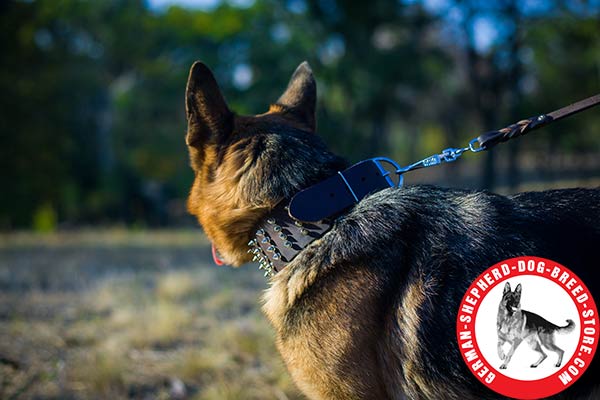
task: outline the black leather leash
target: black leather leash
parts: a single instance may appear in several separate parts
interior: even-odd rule
[[[382,157],[364,160],[322,181],[299,192],[291,198],[280,202],[265,219],[260,222],[254,238],[248,243],[250,253],[254,254],[253,261],[259,262],[259,268],[265,271],[265,276],[271,276],[282,269],[291,261],[307,246],[324,235],[333,226],[335,219],[369,194],[388,188],[401,186],[403,174],[409,171],[455,161],[466,151],[477,152],[490,149],[498,144],[520,136],[559,120],[600,104],[599,94],[549,113],[522,120],[507,127],[498,130],[487,132],[470,141],[468,146],[460,148],[450,148],[402,168],[392,160]],[[397,181],[391,178],[392,174],[397,174]]]
[[[600,94],[590,97],[552,112],[523,120],[501,129],[484,133],[476,138],[480,148],[487,150],[498,144],[523,135],[536,129],[546,126],[551,123],[570,116],[600,104]]]

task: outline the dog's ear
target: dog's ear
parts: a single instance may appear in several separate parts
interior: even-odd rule
[[[504,287],[503,295],[505,295],[511,291],[511,287],[509,282],[506,282],[505,286]]]
[[[225,101],[217,83],[210,69],[204,64],[198,61],[193,64],[190,70],[186,90],[186,110],[188,125],[188,130],[186,138],[187,145],[199,148],[207,141],[212,138],[217,140],[230,134],[233,128],[233,114],[229,109]]]
[[[519,302],[521,296],[522,288],[521,284],[520,283],[516,286],[515,291],[517,298]]]
[[[281,113],[294,119],[307,127],[314,132],[316,127],[316,122],[315,113],[317,93],[316,84],[313,74],[308,62],[304,61],[297,68],[293,74],[284,93],[279,98],[273,108],[280,110]]]

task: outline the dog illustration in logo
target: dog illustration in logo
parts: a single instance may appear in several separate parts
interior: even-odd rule
[[[514,353],[522,341],[526,341],[532,349],[540,354],[540,358],[530,366],[535,369],[547,358],[547,354],[543,351],[542,346],[558,355],[558,359],[555,366],[560,367],[565,352],[555,344],[554,339],[555,332],[567,333],[573,331],[575,327],[574,321],[570,319],[566,320],[567,325],[562,327],[552,323],[532,312],[521,309],[521,299],[522,287],[519,283],[513,292],[511,290],[510,283],[506,282],[504,289],[502,299],[499,306],[497,322],[498,344],[498,354],[503,363],[499,369],[506,369]],[[504,353],[503,346],[506,342],[510,343],[510,348],[507,354]]]

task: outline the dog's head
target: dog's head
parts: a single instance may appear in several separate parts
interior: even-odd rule
[[[520,304],[522,288],[520,282],[516,287],[514,291],[511,291],[511,287],[509,282],[507,282],[504,288],[503,295],[501,303],[501,307],[505,307],[508,312],[512,313],[520,309]]]
[[[226,263],[237,266],[250,260],[247,250],[247,243],[254,234],[255,226],[279,201],[290,198],[293,194],[344,167],[346,163],[328,151],[322,142],[315,134],[316,84],[311,70],[306,61],[297,68],[283,94],[264,114],[249,116],[236,115],[228,106],[211,71],[203,63],[197,62],[191,67],[186,90],[186,111],[188,123],[186,142],[195,176],[187,203],[189,212],[197,217],[205,232],[220,253]]]

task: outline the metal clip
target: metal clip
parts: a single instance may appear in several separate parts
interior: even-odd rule
[[[452,162],[459,158],[465,151],[469,150],[469,147],[465,147],[463,148],[448,148],[443,150],[441,155],[444,161],[447,162]]]
[[[476,153],[481,151],[486,150],[485,148],[480,146],[479,143],[478,138],[473,138],[469,143],[469,150],[472,152]]]

